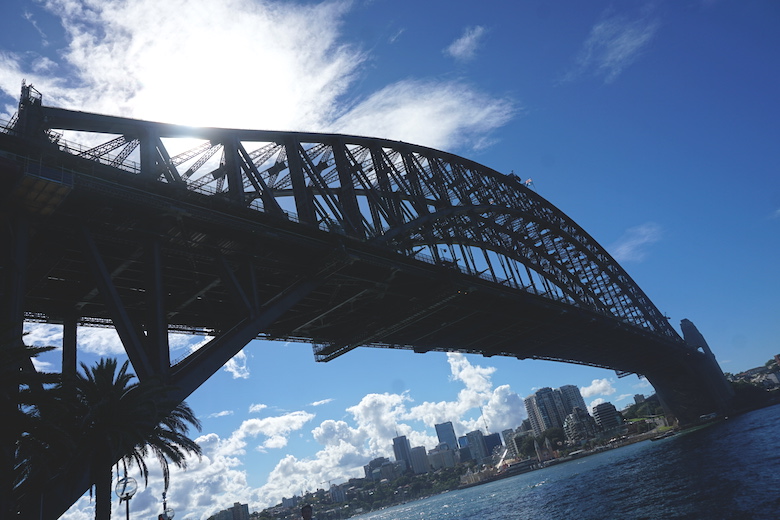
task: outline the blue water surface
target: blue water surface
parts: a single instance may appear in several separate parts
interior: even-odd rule
[[[572,519],[646,519],[771,520],[780,519],[780,406],[773,406],[728,419],[705,428],[684,433],[656,442],[647,441],[537,471],[466,489],[446,493],[418,501],[354,517],[358,520],[487,519],[495,520],[512,519],[545,520]]]

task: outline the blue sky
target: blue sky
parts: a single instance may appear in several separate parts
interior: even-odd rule
[[[48,105],[177,123],[286,130],[333,131],[398,139],[454,152],[506,173],[532,178],[537,191],[580,224],[615,257],[677,328],[684,317],[695,322],[726,371],[736,372],[759,365],[780,351],[777,259],[780,252],[780,60],[780,4],[772,0],[542,1],[495,2],[376,0],[319,2],[51,0],[5,2],[0,9],[0,119],[9,119],[16,109],[22,78],[35,85]],[[360,348],[327,364],[315,364],[310,345],[254,342],[187,400],[203,421],[204,459],[173,473],[169,501],[181,519],[201,519],[240,500],[257,510],[288,496],[362,475],[362,465],[375,456],[392,456],[391,439],[397,432],[409,436],[413,445],[435,445],[434,423],[452,419],[459,435],[488,423],[492,431],[516,426],[526,417],[521,400],[542,386],[579,385],[588,404],[606,399],[622,409],[635,393],[651,394],[652,388],[634,376],[619,379],[610,371],[556,363]],[[81,330],[79,360],[90,364],[101,355],[123,355],[111,330]],[[132,500],[133,515],[149,517],[160,510],[161,479],[155,480]],[[32,327],[31,342],[58,343],[61,332],[55,327]],[[90,519],[93,507],[86,496],[67,513],[66,520]],[[186,354],[198,338],[173,338],[173,358]],[[60,364],[55,353],[42,361],[51,369]]]

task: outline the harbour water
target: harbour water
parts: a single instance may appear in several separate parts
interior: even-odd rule
[[[457,519],[482,520],[524,519],[533,520],[587,519],[644,519],[771,520],[780,519],[780,404],[724,420],[695,431],[686,432],[655,442],[647,441],[487,484],[442,494],[422,500],[355,517],[356,520],[392,520]]]

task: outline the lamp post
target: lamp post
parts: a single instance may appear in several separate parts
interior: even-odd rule
[[[162,494],[163,502],[163,513],[161,516],[160,514],[161,520],[173,520],[175,513],[174,509],[167,507],[166,494],[165,490]]]
[[[126,519],[129,520],[129,500],[133,497],[137,490],[137,481],[132,477],[125,476],[125,477],[118,479],[115,489],[116,494],[120,499],[120,503],[125,500],[126,506]]]

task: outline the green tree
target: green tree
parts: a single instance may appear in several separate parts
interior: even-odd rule
[[[0,517],[16,515],[21,496],[38,490],[47,473],[42,469],[51,461],[56,460],[56,454],[65,452],[72,447],[70,440],[56,424],[44,418],[42,411],[54,408],[55,403],[50,391],[51,386],[59,381],[59,374],[40,372],[34,369],[32,359],[54,348],[29,346],[20,341],[18,345],[14,343],[6,343],[0,346],[0,440]]]
[[[127,360],[117,371],[117,361],[113,359],[101,359],[92,369],[83,364],[74,381],[64,381],[60,388],[62,400],[72,419],[69,426],[79,443],[74,457],[87,459],[95,489],[95,520],[108,520],[111,514],[112,465],[119,459],[137,465],[147,483],[149,474],[145,459],[149,455],[155,456],[162,467],[166,491],[169,484],[169,462],[186,469],[186,454],[202,455],[200,447],[186,435],[191,424],[200,430],[200,423],[186,403],[172,403],[166,399],[166,388],[155,381],[134,382],[135,376],[128,372]]]

